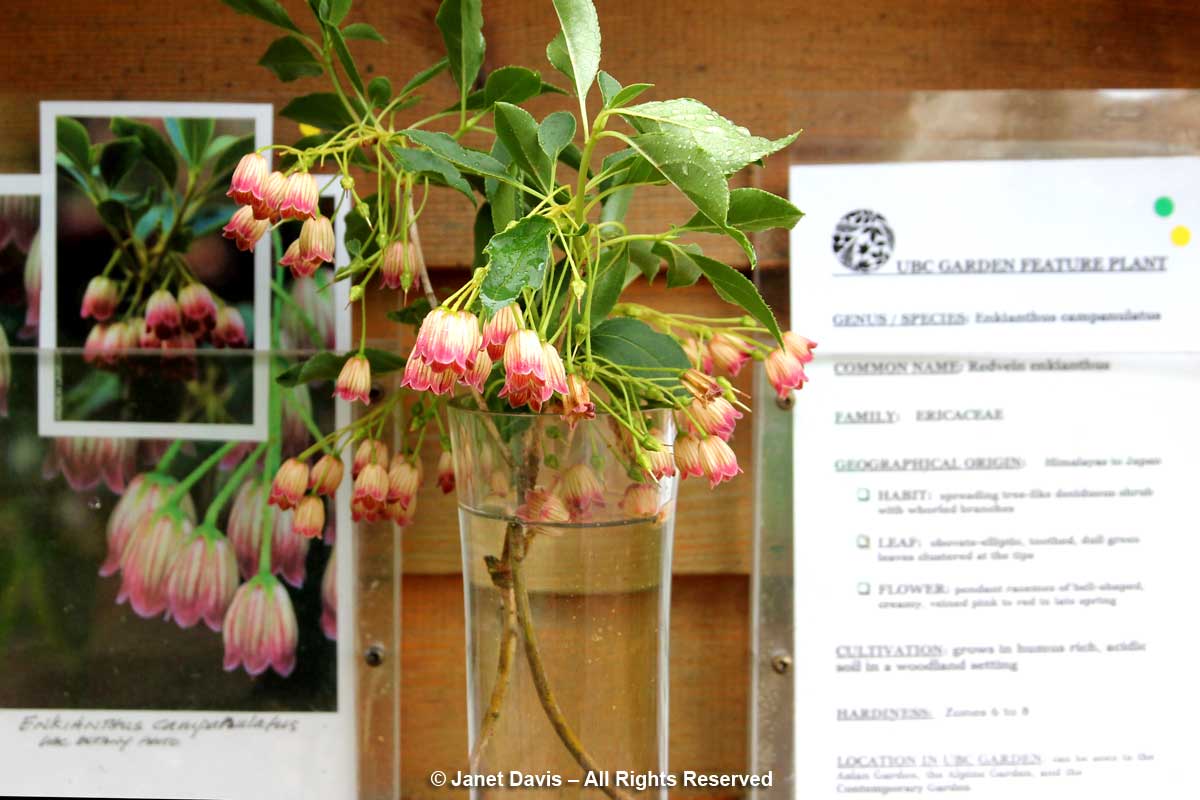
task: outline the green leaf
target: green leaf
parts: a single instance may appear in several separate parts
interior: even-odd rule
[[[518,219],[524,212],[519,207],[518,191],[513,185],[488,177],[485,181],[485,192],[488,202],[492,224],[492,233],[506,229],[509,223]],[[508,170],[512,162],[512,158],[503,144],[498,139],[494,141],[491,155]],[[477,248],[481,252],[486,241]]]
[[[317,353],[305,361],[295,365],[276,375],[275,382],[284,387],[291,387],[312,382],[336,380],[345,362],[351,357],[357,355],[357,351],[352,351],[341,355],[328,352]],[[372,348],[366,348],[364,354],[370,364],[372,375],[384,374],[402,369],[406,359],[390,352]]]
[[[590,0],[553,0],[564,37],[563,44],[567,52],[571,66],[571,76],[579,99],[584,99],[598,71],[601,54],[601,32],[595,8]]]
[[[617,302],[626,284],[625,278],[629,265],[629,256],[627,247],[622,246],[608,250],[602,255],[593,280],[591,315],[593,327],[603,322]],[[575,316],[580,319],[583,315],[577,311]]]
[[[708,218],[719,225],[723,225],[727,215],[729,203],[729,189],[723,174],[712,159],[701,147],[670,133],[652,133],[638,136],[631,140],[634,148],[644,159],[693,202],[696,207]]]
[[[120,229],[124,229],[126,206],[118,200],[110,198],[102,201],[97,205],[97,212],[101,218],[110,226]]]
[[[325,29],[333,48],[339,59],[348,78],[360,96],[365,93],[365,88],[356,65],[340,30],[335,25],[326,25]]]
[[[515,164],[545,190],[550,190],[553,161],[543,150],[539,143],[539,132],[537,123],[529,112],[515,105],[501,102],[496,104],[494,111],[494,120],[496,135],[511,155]]]
[[[516,183],[507,173],[505,166],[491,156],[481,152],[463,147],[447,133],[426,131],[421,129],[407,129],[400,132],[411,140],[425,147],[460,168],[481,176],[489,176],[508,183]]]
[[[604,107],[609,108],[612,99],[622,88],[621,83],[608,73],[600,69],[597,75],[597,82],[599,86]]]
[[[294,98],[279,113],[286,118],[326,130],[337,131],[351,124],[352,120],[348,112],[336,94],[330,93],[314,93]]]
[[[520,66],[505,66],[492,71],[487,78],[484,89],[473,92],[467,97],[467,109],[472,110],[480,110],[492,107],[498,102],[517,104],[543,93],[543,86],[551,86],[542,81],[540,75],[535,71]],[[457,103],[450,108],[459,107]]]
[[[90,172],[90,141],[88,133],[83,124],[76,120],[69,117],[57,117],[56,122],[56,130],[57,142],[59,151],[67,156],[85,176]]]
[[[410,173],[427,176],[435,183],[453,188],[465,195],[475,205],[475,196],[469,184],[465,181],[457,168],[444,158],[426,150],[391,146],[391,152],[403,170]]]
[[[526,288],[535,290],[541,287],[550,255],[549,235],[555,230],[553,223],[541,216],[531,216],[520,220],[511,227],[493,236],[484,250],[490,258],[490,265],[480,288],[480,301],[489,314],[497,311],[515,300]]]
[[[743,309],[767,329],[778,342],[782,343],[782,334],[773,313],[750,280],[733,268],[721,262],[699,254],[693,254],[692,259],[703,272],[718,294],[722,299]]]
[[[602,201],[601,222],[622,222],[627,214],[629,204],[633,196],[633,187],[624,187],[613,192]]]
[[[103,145],[100,151],[99,163],[101,176],[110,187],[115,187],[121,180],[133,167],[141,157],[143,150],[140,140],[136,137],[130,136],[115,139]]]
[[[337,25],[343,21],[351,8],[352,0],[329,0],[328,14],[325,19],[332,24]]]
[[[739,188],[731,191],[729,208],[726,221],[728,226],[744,232],[758,232],[776,228],[790,229],[803,217],[803,213],[784,198],[757,188]],[[714,224],[703,215],[697,214],[684,225],[680,230],[714,233],[723,233],[722,228]]]
[[[352,40],[368,40],[382,42],[386,42],[386,40],[371,24],[359,22],[353,23],[342,28],[342,33],[345,39]]]
[[[631,374],[654,381],[669,390],[677,381],[678,374],[690,366],[687,356],[676,340],[670,336],[655,331],[639,319],[619,317],[603,321],[591,331],[591,347],[593,356],[601,357],[625,369]]]
[[[735,125],[698,101],[688,98],[650,102],[626,108],[619,113],[640,133],[666,133],[693,144],[707,154],[724,175],[728,175],[787,146],[796,138],[798,132],[774,141],[751,135],[747,129]]]
[[[157,131],[149,125],[122,117],[114,117],[109,127],[119,137],[135,136],[141,144],[144,156],[162,175],[168,187],[174,187],[177,176],[178,165],[175,154],[167,143]]]
[[[288,35],[275,40],[257,63],[273,72],[280,81],[289,82],[302,77],[319,76],[324,70],[322,65],[303,42],[294,36]]]
[[[472,263],[472,270],[485,266],[487,262],[487,255],[485,251],[487,244],[495,234],[495,229],[490,204],[485,202],[478,209],[473,226],[474,255]]]
[[[383,76],[377,76],[370,81],[367,88],[367,95],[371,103],[375,106],[381,108],[385,107],[391,99],[392,95],[392,85],[389,79]]]
[[[386,316],[389,320],[402,324],[407,324],[418,328],[431,309],[431,304],[426,297],[421,297],[404,308],[387,312]]]
[[[297,33],[302,33],[280,4],[274,0],[221,0],[227,5],[240,13],[252,16],[281,28],[287,29]]]
[[[574,115],[565,111],[556,111],[547,116],[540,124],[537,130],[537,140],[543,152],[552,160],[557,160],[559,154],[574,138],[576,130],[576,121]]]
[[[165,118],[164,125],[173,145],[182,154],[189,165],[195,166],[201,164],[215,128],[215,121],[210,118]]]
[[[641,83],[637,83],[623,88],[607,101],[605,107],[611,109],[621,108],[631,102],[647,90],[653,87],[653,84]]]
[[[560,30],[547,46],[546,51],[546,56],[552,67],[565,76],[574,85],[575,80],[569,53],[566,44],[564,33]]]
[[[436,23],[443,36],[445,42],[450,71],[464,98],[471,88],[482,65],[485,49],[485,43],[482,31],[483,23],[481,5],[481,0],[443,0],[435,18]]]
[[[428,82],[448,68],[449,63],[447,58],[444,57],[428,68],[418,73],[405,84],[400,93],[401,96],[404,96]]]
[[[633,241],[628,244],[630,262],[637,266],[648,282],[652,282],[657,275],[660,268],[661,260],[657,255],[653,254],[651,244],[646,241]]]
[[[373,375],[384,374],[403,369],[406,359],[392,352],[369,347],[364,349],[364,354],[370,364]]]
[[[694,285],[701,275],[701,270],[692,257],[701,252],[699,247],[694,244],[676,245],[669,242],[660,242],[652,245],[651,252],[664,260],[667,265],[667,288],[674,288]]]

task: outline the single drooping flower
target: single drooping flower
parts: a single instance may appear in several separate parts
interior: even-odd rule
[[[587,381],[581,376],[577,374],[570,374],[566,380],[567,390],[564,394],[562,417],[572,429],[580,420],[590,420],[595,418],[595,405],[590,398],[590,392]]]
[[[605,505],[603,487],[599,478],[593,469],[587,464],[582,462],[573,465],[565,470],[562,476],[561,493],[563,501],[572,519],[576,520],[586,517],[593,507]]]
[[[306,414],[310,419],[312,414],[312,401],[307,384],[302,383],[290,389],[290,397],[282,405],[280,432],[282,443],[282,454],[286,457],[295,456],[308,447],[312,438],[305,420]]]
[[[695,400],[688,408],[690,415],[688,422],[689,429],[697,433],[696,424],[691,423],[693,418],[699,426],[700,431],[717,436],[727,441],[732,435],[738,420],[744,415],[723,397],[718,396],[713,399],[707,400]]]
[[[251,205],[257,203],[261,203],[264,197],[264,191],[268,176],[269,168],[265,157],[257,153],[248,153],[241,158],[232,175],[230,188],[226,195],[241,205]]]
[[[540,411],[542,405],[549,400],[555,391],[566,392],[565,375],[560,358],[551,346],[544,347],[536,331],[523,329],[512,334],[506,343],[504,355],[505,383],[498,395],[507,398],[513,408],[528,404],[534,411]],[[556,360],[554,364],[547,363],[547,352],[553,352]]]
[[[771,352],[766,359],[765,366],[767,377],[780,399],[786,399],[792,390],[801,389],[807,380],[801,360],[788,350],[782,347]]]
[[[376,464],[385,467],[389,464],[389,450],[385,443],[377,439],[364,439],[357,448],[352,464],[352,478],[357,478],[363,468],[370,464]]]
[[[11,360],[9,344],[6,333],[0,325],[0,417],[8,417],[8,393],[11,376]]]
[[[164,341],[171,339],[180,332],[182,323],[180,310],[175,298],[167,289],[159,289],[150,295],[147,302],[145,322],[146,330],[152,332],[159,340]]]
[[[217,322],[218,309],[212,294],[203,284],[192,282],[179,291],[178,304],[181,314],[181,322],[183,329],[194,336],[204,337],[214,330]]]
[[[719,332],[713,336],[709,343],[709,351],[714,368],[734,376],[738,375],[740,371],[751,358],[751,354],[739,340],[731,335]]]
[[[319,191],[315,180],[311,174],[306,172],[296,172],[288,176],[282,202],[279,210],[283,218],[302,220],[313,217],[318,213]]]
[[[710,486],[714,487],[723,481],[731,479],[742,471],[738,465],[736,455],[724,440],[716,436],[709,436],[698,443],[698,454],[703,473],[710,478]]]
[[[722,390],[720,386],[712,376],[691,367],[680,375],[681,384],[696,398],[702,400],[710,400],[721,396]]]
[[[660,480],[666,477],[672,477],[676,475],[676,468],[675,459],[670,449],[669,449],[659,441],[659,449],[655,450],[646,449],[641,452],[645,459],[639,461],[649,476],[656,480]]]
[[[298,508],[275,512],[273,520],[271,546],[271,572],[282,577],[290,585],[297,588],[302,586],[306,577],[306,563],[311,540],[295,531],[295,514]]]
[[[229,305],[225,305],[218,311],[215,325],[211,334],[211,340],[214,346],[221,348],[238,348],[245,347],[248,343],[244,319],[236,307]]]
[[[443,493],[448,494],[454,490],[456,482],[452,455],[450,451],[442,451],[438,459],[436,482]]]
[[[370,405],[371,379],[371,368],[368,359],[360,354],[349,358],[343,365],[336,382],[334,395],[348,402],[360,401],[365,405]]]
[[[682,342],[683,348],[690,362],[699,369],[704,372],[711,373],[714,365],[712,356],[708,346],[705,342],[695,338],[689,338]]]
[[[335,496],[343,478],[344,470],[343,462],[338,456],[327,453],[321,457],[310,472],[309,487],[314,494],[321,496]]]
[[[81,305],[80,318],[86,318],[90,317],[99,322],[107,321],[115,311],[120,299],[119,287],[115,281],[103,275],[97,275],[90,280],[86,288]]]
[[[325,523],[325,510],[323,501],[320,497],[313,495],[307,495],[296,508],[294,513],[292,529],[294,533],[307,539],[320,538],[323,532]]]
[[[121,560],[131,535],[138,525],[162,508],[176,485],[173,479],[153,473],[144,473],[136,476],[129,482],[125,492],[115,506],[109,518],[106,529],[107,555],[99,570],[99,575],[107,577],[120,570]],[[188,519],[194,521],[195,511],[189,494],[184,496],[178,505]]]
[[[255,217],[262,220],[267,220],[273,223],[279,222],[282,217],[281,208],[286,191],[287,179],[278,171],[274,171],[267,177],[262,190],[263,196],[261,201],[250,203]]]
[[[517,316],[515,304],[509,304],[494,313],[483,326],[482,335],[482,346],[487,349],[488,354],[493,361],[498,360],[503,356],[507,339],[521,327]]]
[[[139,329],[133,324],[136,320],[114,322],[108,326],[101,344],[100,360],[110,366],[114,365],[124,357],[132,350],[138,347],[139,341]]]
[[[210,529],[210,535],[196,531],[169,568],[166,582],[167,616],[183,628],[190,628],[202,619],[211,630],[219,633],[224,618],[239,583],[238,567],[232,546],[225,537]]]
[[[280,265],[288,268],[295,279],[304,279],[311,278],[321,264],[321,260],[306,260],[302,257],[300,241],[296,239],[290,243],[280,261]]]
[[[167,576],[170,568],[183,549],[192,530],[192,524],[180,510],[168,508],[145,517],[132,533],[122,556],[121,565],[122,581],[116,600],[118,604],[129,601],[131,607],[138,616],[148,618],[162,614],[167,608]]]
[[[264,514],[265,482],[260,478],[250,478],[244,483],[235,496],[227,524],[227,534],[234,551],[242,577],[248,580],[259,573]],[[292,511],[270,511],[272,531],[270,572],[282,575],[291,585],[301,586],[305,577],[305,563],[309,547],[309,540],[293,532],[294,520]]]
[[[70,487],[76,491],[85,491],[95,488],[102,479],[113,493],[122,495],[128,482],[136,472],[136,440],[83,437],[70,437],[55,439],[53,454],[48,464],[50,478],[57,471],[61,472]]]
[[[811,362],[813,358],[812,351],[817,347],[817,343],[810,340],[791,331],[788,331],[783,334],[783,347],[803,364]]]
[[[252,676],[260,675],[269,667],[285,678],[294,670],[298,639],[298,626],[293,605],[287,590],[272,576],[257,576],[238,587],[223,621],[224,654],[224,669],[231,672],[241,666]]]
[[[309,328],[316,330],[318,340],[327,349],[333,350],[336,346],[335,307],[333,300],[332,271],[327,268],[321,268],[311,277],[302,277],[294,279],[291,286],[291,295],[295,303],[295,308],[285,304],[282,323],[283,330],[294,348],[308,348],[314,345]]]
[[[530,489],[525,496],[525,502],[518,506],[515,511],[516,518],[529,525],[546,524],[561,524],[570,521],[570,512],[558,496],[548,491],[541,489]]]
[[[700,458],[699,441],[695,436],[680,434],[675,441],[673,451],[674,461],[682,477],[699,477],[704,475],[704,468]]]
[[[383,260],[380,270],[381,281],[386,289],[401,289],[406,292],[412,287],[415,275],[416,254],[413,242],[409,241],[407,245],[399,240],[395,240],[389,244],[385,251]]]
[[[406,507],[411,503],[419,488],[421,479],[418,469],[407,459],[398,452],[393,459],[388,472],[388,486],[386,497],[387,503],[399,503]]]
[[[283,511],[294,507],[299,504],[307,488],[309,476],[308,467],[306,463],[296,458],[289,458],[280,467],[273,479],[268,504],[277,506]]]
[[[417,506],[417,499],[415,496],[412,501],[406,506],[398,502],[387,504],[383,510],[383,515],[390,519],[397,527],[404,528],[412,524],[415,517]]]
[[[337,580],[336,575],[337,549],[334,548],[326,564],[321,584],[322,594],[322,611],[320,623],[324,634],[328,640],[337,640]]]
[[[92,327],[87,336],[84,343],[82,356],[85,363],[90,364],[103,364],[105,354],[104,350],[108,326],[104,324],[97,324]]]
[[[269,228],[270,222],[265,219],[256,219],[251,206],[240,206],[222,230],[222,235],[226,238],[234,241],[237,248],[242,251],[251,251]]]
[[[331,220],[327,217],[319,214],[304,221],[298,241],[299,246],[298,257],[303,261],[314,265],[309,274],[311,275],[320,264],[334,261],[335,238]]]
[[[375,463],[365,465],[355,479],[354,483],[352,501],[367,510],[381,509],[386,505],[389,488],[389,476],[383,465]]]
[[[631,483],[627,487],[623,495],[620,506],[622,511],[632,517],[652,517],[658,513],[659,503],[659,492],[658,487],[652,484],[640,483]]]
[[[41,273],[40,233],[35,234],[26,258],[23,278],[26,300],[26,311],[24,324],[18,335],[23,338],[32,338],[36,335],[40,319]]]
[[[474,363],[481,348],[482,338],[477,317],[466,311],[448,311],[443,306],[432,310],[421,323],[411,356],[423,360],[435,373],[450,369],[458,375],[463,375]]]

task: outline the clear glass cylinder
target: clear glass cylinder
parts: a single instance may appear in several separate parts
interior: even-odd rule
[[[467,641],[468,703],[471,774],[500,775],[504,785],[473,786],[475,796],[492,794],[577,797],[654,796],[660,786],[621,786],[618,772],[663,775],[667,773],[668,659],[671,559],[677,480],[673,475],[654,479],[638,466],[632,438],[614,419],[601,415],[571,427],[557,415],[482,412],[459,404],[450,413],[463,559]],[[668,410],[646,412],[646,424],[669,448],[674,439],[674,423]],[[562,785],[522,785],[513,772],[534,780],[543,775],[561,776]]]

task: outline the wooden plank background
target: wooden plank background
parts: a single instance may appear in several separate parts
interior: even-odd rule
[[[597,0],[604,36],[604,66],[623,82],[652,81],[655,97],[694,96],[757,133],[775,137],[801,126],[818,137],[837,110],[806,108],[801,92],[817,90],[1181,87],[1200,86],[1200,4],[1179,0],[870,0],[818,3]],[[44,99],[182,100],[284,103],[293,92],[317,90],[311,79],[284,87],[255,63],[276,33],[210,0],[5,0],[0,40],[0,172],[28,172],[37,167],[37,101]],[[688,484],[680,504],[673,622],[671,767],[736,772],[746,764],[748,603],[752,474],[714,492]],[[462,766],[466,748],[461,603],[456,525],[451,500],[426,490],[419,524],[402,534],[404,566],[401,661],[403,794],[415,798],[438,796],[425,781],[430,770]],[[402,80],[439,56],[434,0],[361,0],[352,17],[371,21],[390,41],[359,46],[365,71]],[[556,23],[548,1],[486,0],[487,70],[515,62],[540,68]],[[460,280],[469,257],[471,219],[462,200],[445,195],[432,202],[421,229],[427,257],[441,282]],[[382,797],[391,778],[392,722],[389,703],[377,698],[363,740],[370,750],[363,795]],[[393,536],[381,528],[364,534],[364,580],[384,587],[391,574]],[[654,193],[632,209],[639,226],[652,229],[686,217],[685,205],[666,191]],[[390,593],[373,592],[363,636],[392,648]],[[786,267],[786,238],[770,236],[759,243],[767,272]],[[698,288],[658,298],[666,306],[715,307],[715,301]],[[748,179],[779,193],[786,191],[785,165],[779,162]],[[429,86],[435,108],[451,101],[453,86],[445,75]],[[735,441],[742,464],[751,465],[748,428]],[[277,120],[277,139],[293,138],[294,125]],[[304,17],[303,0],[284,0],[298,20]],[[389,682],[370,673],[363,678],[386,693]],[[372,323],[375,336],[388,337],[387,322]],[[718,249],[719,254],[737,260],[734,250]]]

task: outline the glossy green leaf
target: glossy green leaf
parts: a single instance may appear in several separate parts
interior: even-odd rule
[[[472,262],[472,270],[486,265],[487,259],[485,248],[495,234],[495,230],[490,203],[484,203],[478,209],[473,226],[474,256]]]
[[[661,263],[661,259],[653,253],[651,243],[646,241],[633,241],[628,244],[630,262],[635,265],[649,282],[653,282],[659,271]]]
[[[337,25],[343,21],[351,8],[352,0],[329,0],[328,7],[328,12],[325,19],[332,24]]]
[[[367,88],[367,95],[370,101],[375,107],[382,108],[386,106],[392,97],[392,85],[389,79],[383,76],[377,76],[370,81]]]
[[[550,188],[553,161],[543,150],[539,143],[538,124],[528,112],[517,106],[502,102],[496,104],[494,111],[494,123],[497,136],[511,155],[515,164],[545,190]]]
[[[700,268],[693,259],[693,256],[700,253],[700,248],[694,244],[677,245],[670,242],[659,242],[652,245],[651,252],[663,259],[667,266],[667,288],[675,288],[694,285],[702,273]]]
[[[593,328],[603,322],[617,302],[626,284],[626,275],[629,264],[629,256],[627,247],[623,246],[607,250],[602,255],[593,279],[595,283],[592,292],[591,319]],[[575,320],[582,319],[582,313],[576,309]]]
[[[91,144],[87,130],[80,122],[69,117],[57,117],[56,122],[56,133],[58,150],[69,158],[84,175],[89,174],[91,165],[90,150]]]
[[[579,98],[585,97],[597,73],[601,55],[601,32],[595,8],[591,0],[552,0],[564,35],[563,44],[568,54],[571,66],[571,76]]]
[[[165,118],[164,126],[172,143],[183,156],[189,165],[196,166],[202,163],[206,151],[214,133],[215,123],[212,118]]]
[[[490,108],[497,102],[504,102],[518,104],[543,93],[543,87],[551,86],[543,82],[540,76],[536,71],[517,66],[505,66],[489,72],[484,88],[473,92],[467,97],[467,109],[477,111]],[[459,108],[457,102],[450,109]]]
[[[119,137],[135,136],[141,144],[144,156],[162,175],[167,186],[174,187],[177,176],[178,164],[175,153],[155,128],[146,124],[122,117],[113,117],[110,126],[111,130]]]
[[[547,116],[539,125],[537,131],[537,140],[543,152],[552,160],[557,160],[560,152],[573,140],[576,130],[576,121],[574,115],[565,111],[556,111]]]
[[[546,53],[547,59],[553,67],[567,78],[574,87],[575,81],[570,56],[566,45],[564,33],[560,30],[547,46]]]
[[[302,33],[281,5],[275,0],[221,0],[228,6],[240,13],[252,16],[269,23],[296,33]]]
[[[119,229],[123,229],[125,222],[125,216],[127,212],[126,206],[118,200],[109,198],[104,200],[97,204],[96,208],[97,212],[103,221],[110,226]]]
[[[731,191],[729,208],[726,221],[728,226],[744,232],[757,232],[778,228],[790,229],[803,217],[803,213],[786,199],[757,188],[739,188]],[[716,233],[725,232],[702,215],[697,214],[683,226],[683,230]]]
[[[685,195],[707,218],[722,226],[727,216],[729,201],[729,189],[722,172],[703,148],[672,133],[651,133],[637,136],[632,141],[634,149],[652,166]]]
[[[483,23],[481,5],[481,0],[443,0],[435,18],[436,23],[444,39],[450,71],[464,98],[469,93],[482,65],[485,49],[485,42],[482,31]]]
[[[616,96],[622,88],[621,83],[604,70],[600,70],[597,74],[597,83],[599,87],[603,104],[605,108],[609,107],[612,98]]]
[[[294,121],[326,130],[337,131],[351,124],[352,120],[348,112],[336,94],[330,93],[313,93],[295,98],[284,107],[279,113],[283,116]]]
[[[618,317],[601,322],[591,331],[591,347],[593,355],[605,359],[623,368],[633,375],[655,381],[667,389],[677,381],[677,375],[690,366],[686,354],[674,338],[656,331],[640,320],[622,317]]]
[[[302,77],[319,76],[324,70],[322,65],[303,42],[294,36],[288,35],[275,40],[269,47],[258,63],[271,71],[283,82],[289,82]]]
[[[610,99],[606,101],[605,108],[617,109],[626,105],[631,102],[647,90],[653,87],[653,84],[641,83],[636,83],[623,88]]]
[[[400,96],[404,96],[430,81],[439,74],[448,68],[449,62],[447,58],[443,57],[439,61],[422,71],[413,76],[404,86],[401,90]]]
[[[325,30],[333,50],[340,62],[347,78],[360,96],[365,94],[365,87],[363,83],[356,64],[351,54],[341,31],[335,25],[326,25]]]
[[[510,222],[514,222],[524,213],[520,206],[520,201],[517,188],[509,183],[502,182],[494,178],[486,178],[485,183],[485,191],[491,215],[493,232],[504,230]],[[512,163],[512,157],[498,138],[493,144],[491,156],[508,170]],[[480,249],[487,243],[484,242]]]
[[[411,140],[425,147],[449,161],[461,169],[483,176],[489,176],[505,182],[514,182],[512,177],[507,173],[504,165],[487,154],[461,146],[453,137],[441,132],[433,132],[420,129],[407,129],[400,132]]]
[[[367,40],[381,42],[385,42],[386,40],[375,27],[367,23],[357,22],[346,26],[342,29],[342,33],[345,39],[350,40]]]
[[[741,308],[753,317],[769,331],[776,340],[782,343],[782,334],[774,315],[752,282],[736,270],[721,262],[699,254],[692,254],[692,259],[701,270],[722,299]]]
[[[542,286],[551,251],[549,237],[554,230],[554,224],[542,216],[531,216],[520,220],[508,229],[494,235],[484,250],[490,258],[488,270],[480,288],[480,302],[490,315],[512,302],[527,288],[535,290]]]
[[[130,136],[115,139],[104,144],[100,150],[99,163],[101,177],[111,187],[117,186],[123,177],[129,172],[142,156],[143,149],[140,140],[136,137]]]
[[[464,194],[475,205],[475,196],[469,184],[465,181],[457,168],[447,160],[436,154],[426,150],[393,146],[391,152],[399,166],[406,172],[429,177],[432,182],[450,187]]]
[[[623,109],[620,113],[640,133],[667,133],[693,143],[707,154],[723,174],[728,175],[787,146],[796,138],[798,132],[774,141],[752,135],[746,128],[737,126],[698,101],[688,98],[649,102]]]

